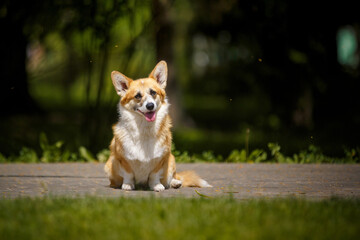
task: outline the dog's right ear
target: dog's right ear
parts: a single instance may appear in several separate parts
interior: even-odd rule
[[[131,82],[132,82],[132,79],[129,78],[117,71],[113,71],[111,74],[111,78],[114,86],[118,95],[120,96],[124,96],[129,87]]]

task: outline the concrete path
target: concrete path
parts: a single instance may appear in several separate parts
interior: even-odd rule
[[[171,189],[158,193],[147,190],[126,191],[110,188],[108,180],[103,171],[103,164],[97,163],[86,164],[76,163],[68,164],[0,164],[0,198],[7,198],[45,196],[68,196],[72,197],[85,196],[118,197],[122,196],[131,197],[142,197],[146,196],[163,197],[194,197],[199,198],[203,195],[214,197],[225,197],[230,195],[239,199],[256,198],[261,197],[265,198],[284,197],[303,197],[313,199],[320,199],[334,197],[360,197],[360,165],[332,165],[324,164],[320,165],[272,164],[177,164],[178,172],[185,170],[194,170],[215,187],[211,188],[189,188]]]

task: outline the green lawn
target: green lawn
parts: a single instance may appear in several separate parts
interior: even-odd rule
[[[314,201],[295,199],[255,200],[238,201],[231,199],[158,199],[154,198],[144,199],[121,198],[117,199],[105,199],[89,197],[76,199],[66,198],[57,198],[0,200],[0,239],[144,239],[360,239],[360,199],[351,200],[337,199]]]

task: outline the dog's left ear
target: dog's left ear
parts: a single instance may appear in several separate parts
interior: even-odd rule
[[[155,79],[161,87],[161,88],[165,89],[167,82],[168,71],[166,62],[164,61],[160,61],[155,67],[150,74],[149,77]]]

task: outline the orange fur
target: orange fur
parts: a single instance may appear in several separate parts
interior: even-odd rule
[[[170,130],[172,126],[171,119],[168,113],[168,105],[165,91],[167,76],[167,67],[165,62],[161,61],[156,66],[148,78],[133,80],[114,70],[111,75],[114,86],[118,94],[121,98],[119,106],[119,110],[121,115],[117,124],[113,126],[113,130],[114,136],[111,142],[110,147],[111,154],[106,164],[104,169],[109,178],[111,187],[120,187],[126,190],[134,189],[136,183],[148,184],[150,188],[156,191],[161,191],[166,188],[173,187],[187,186],[196,187],[209,187],[206,181],[202,179],[195,173],[191,171],[186,171],[182,173],[176,173],[175,157],[171,153],[171,149],[172,135]],[[149,110],[143,106],[150,102],[155,106],[155,110]],[[148,111],[155,113],[155,118],[147,116]]]
[[[182,181],[182,186],[185,187],[203,187],[202,184],[201,180],[203,180],[193,171],[184,171],[176,174],[175,177],[176,179]]]
[[[126,104],[133,99],[135,95],[139,92],[142,94],[144,94],[148,88],[151,88],[155,90],[159,95],[162,103],[164,103],[165,97],[165,91],[159,87],[155,80],[152,78],[146,78],[142,79],[139,79],[134,81],[132,80],[130,85],[132,86],[128,89],[128,93],[124,96],[126,97],[121,98],[121,104],[124,105]]]

